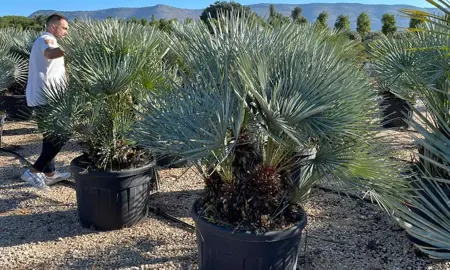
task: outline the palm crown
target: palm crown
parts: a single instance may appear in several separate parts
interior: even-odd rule
[[[373,194],[389,196],[393,186],[402,186],[401,182],[395,182],[395,170],[383,166],[383,159],[368,140],[376,141],[373,131],[377,109],[374,92],[368,80],[350,60],[354,52],[352,46],[341,46],[333,32],[309,26],[288,25],[275,29],[263,29],[238,16],[223,16],[212,33],[201,22],[176,27],[169,42],[170,46],[191,69],[185,76],[182,86],[175,85],[170,93],[150,95],[142,106],[141,113],[142,119],[135,124],[132,136],[140,145],[154,152],[175,154],[194,162],[205,179],[207,193],[203,201],[202,215],[211,221],[242,226],[253,229],[273,229],[288,224],[297,203],[305,199],[312,185],[324,177],[355,185]],[[382,201],[384,196],[376,196]]]

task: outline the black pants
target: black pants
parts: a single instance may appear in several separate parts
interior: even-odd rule
[[[55,161],[54,159],[59,152],[67,141],[67,139],[57,135],[57,134],[48,133],[44,133],[43,136],[42,150],[40,155],[32,167],[40,172],[49,173],[55,172]],[[38,116],[38,120],[37,122],[39,128],[42,123],[39,119],[42,115],[41,114],[45,108],[45,105],[41,106],[37,106],[33,108]]]

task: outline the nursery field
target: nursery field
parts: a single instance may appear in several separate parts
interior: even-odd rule
[[[133,227],[115,231],[101,232],[82,227],[78,221],[75,188],[72,180],[54,185],[48,193],[38,190],[19,180],[26,164],[16,157],[2,153],[0,159],[0,269],[197,269],[197,251],[194,234],[191,228],[150,212],[147,218]],[[450,262],[431,260],[424,256],[407,240],[405,232],[378,207],[364,200],[359,200],[314,188],[311,199],[305,207],[308,215],[308,224],[303,233],[298,269],[450,269]],[[151,208],[158,208],[192,225],[189,210],[193,202],[202,193],[203,183],[194,170],[186,168],[160,170],[159,193],[153,195],[150,204]],[[32,162],[36,159],[40,151],[40,137],[34,125],[28,122],[6,122],[3,134],[3,147],[16,151]],[[414,148],[415,132],[408,130],[385,129],[381,131],[395,138],[395,146],[398,157],[408,160]],[[80,149],[75,142],[69,142],[57,157],[57,165],[67,170],[70,160],[80,154]]]
[[[209,19],[170,24],[170,29],[113,18],[102,20],[78,20],[71,22],[59,15],[51,15],[46,23],[49,35],[41,35],[34,30],[0,29],[0,269],[205,269],[209,270],[316,269],[450,269],[450,134],[448,38],[449,34],[450,0],[428,1],[444,12],[445,17],[409,9],[400,11],[416,21],[408,30],[400,32],[391,28],[363,39],[348,31],[342,16],[342,27],[328,28],[322,23],[306,24],[300,15],[301,9],[295,9],[291,21],[271,9],[270,21],[261,21],[249,11],[232,9],[228,12],[214,12]],[[46,59],[60,58],[57,77],[48,73],[43,84],[32,85],[34,44],[44,49]],[[43,191],[48,178],[41,174],[34,175],[25,169],[40,156],[34,168],[41,172],[57,151],[56,166],[66,171],[71,169],[74,176]],[[195,167],[157,167],[180,160]],[[41,155],[42,133],[57,139],[45,144]],[[26,179],[43,189],[36,189],[20,179],[24,171]],[[71,139],[60,152],[58,141],[65,138]],[[28,106],[45,105],[37,107],[32,115]],[[384,22],[395,18],[383,16]]]

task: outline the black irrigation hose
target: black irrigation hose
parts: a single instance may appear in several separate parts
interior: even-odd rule
[[[149,206],[149,209],[154,213],[157,215],[163,216],[164,217],[175,222],[179,223],[187,228],[191,230],[195,230],[195,226],[194,226],[179,219],[173,216],[162,211],[160,208],[156,207]]]
[[[318,189],[323,191],[335,194],[345,197],[349,197],[356,200],[363,200],[372,204],[378,204],[372,200],[368,198],[364,198],[359,196],[347,193],[341,191],[337,191],[333,189],[320,186],[316,185],[316,186],[311,187],[317,189]]]

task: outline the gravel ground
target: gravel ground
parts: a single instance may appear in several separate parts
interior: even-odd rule
[[[49,192],[40,191],[19,180],[25,164],[16,158],[2,153],[0,157],[0,269],[197,269],[197,251],[193,232],[179,224],[152,213],[143,221],[131,228],[107,232],[101,232],[83,228],[77,220],[75,189],[72,180],[52,186]],[[364,201],[351,199],[313,188],[311,201],[306,205],[308,216],[308,224],[304,232],[298,269],[450,269],[450,262],[434,261],[422,256],[406,239],[404,231],[383,212],[373,205]],[[151,205],[175,216],[188,223],[193,224],[187,213],[191,205],[201,192],[203,183],[194,170],[182,168],[161,171],[159,193],[152,195]],[[3,136],[3,144],[14,149],[33,162],[40,152],[40,134],[35,133],[35,128],[33,124],[22,122],[7,122]],[[79,155],[80,148],[73,142],[69,142],[57,158],[57,165],[67,170],[71,159]],[[398,149],[404,155],[414,142],[411,131],[385,130],[387,134],[392,135],[405,146]]]

